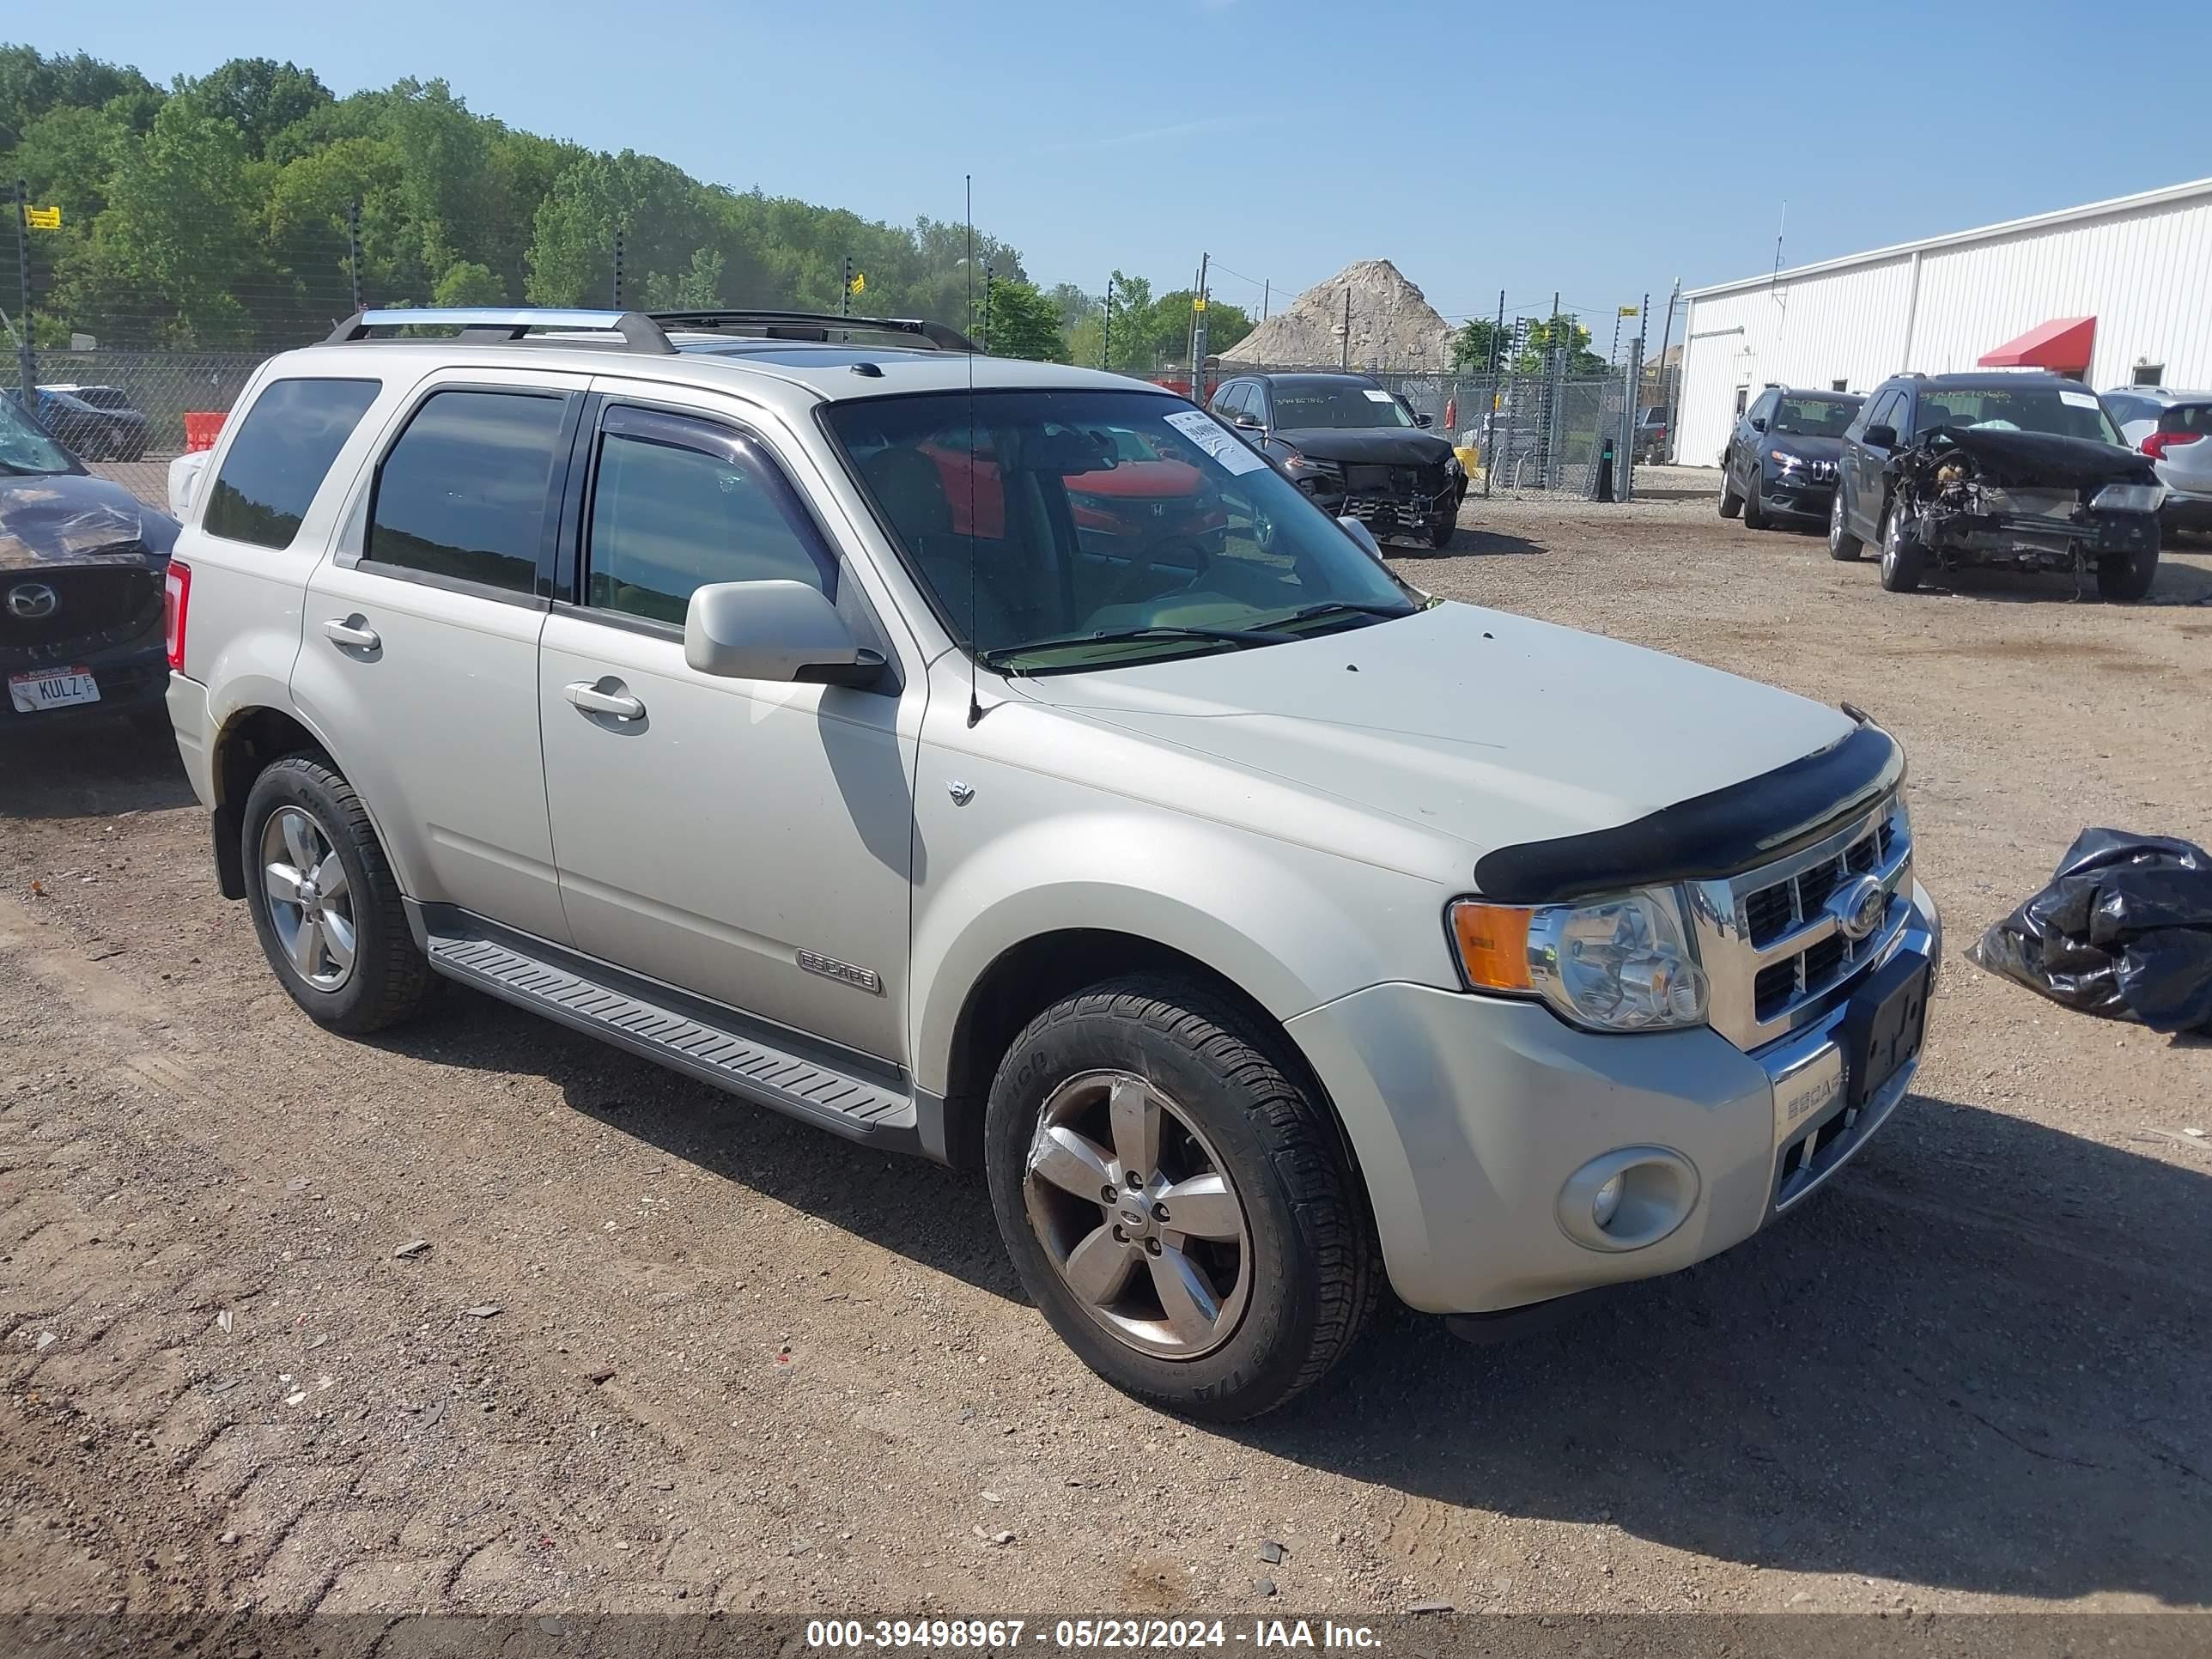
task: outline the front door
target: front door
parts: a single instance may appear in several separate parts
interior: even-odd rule
[[[546,786],[562,898],[577,948],[621,967],[878,1058],[902,1060],[913,813],[910,779],[925,690],[919,678],[868,690],[714,678],[686,665],[683,627],[690,594],[702,584],[770,579],[799,580],[824,591],[866,637],[884,638],[860,592],[763,441],[731,424],[610,398],[599,416],[574,589],[549,617],[540,647],[538,694]]]

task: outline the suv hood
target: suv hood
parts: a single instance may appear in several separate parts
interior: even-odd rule
[[[1365,465],[1439,465],[1451,452],[1451,445],[1443,437],[1419,428],[1322,428],[1280,429],[1273,434],[1275,440],[1313,459]]]
[[[1770,429],[1766,434],[1755,435],[1761,437],[1768,449],[1780,449],[1812,461],[1838,462],[1841,458],[1842,446],[1840,438],[1825,435],[1778,433]]]
[[[179,528],[175,519],[144,506],[122,486],[89,474],[68,473],[23,476],[0,474],[0,571],[77,564],[131,564],[167,556]]]
[[[1791,694],[1639,647],[1494,611],[1448,602],[1410,617],[1297,642],[1159,664],[1019,679],[1019,692],[1046,705],[1207,757],[1223,766],[1452,839],[1474,853],[1612,827],[1771,770],[1840,741],[1856,728],[1843,713]],[[1225,787],[1208,815],[1237,820],[1241,791]],[[1295,827],[1269,822],[1250,826],[1267,834]]]

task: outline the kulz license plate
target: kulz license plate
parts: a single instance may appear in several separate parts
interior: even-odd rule
[[[1849,1097],[1854,1104],[1863,1104],[1875,1095],[1920,1050],[1925,1026],[1929,975],[1928,964],[1921,959],[1904,958],[1893,963],[1853,997],[1845,1022],[1850,1040],[1847,1048]]]
[[[33,714],[55,708],[100,702],[100,695],[96,680],[90,672],[80,666],[14,675],[9,678],[9,687],[13,708],[21,713]]]

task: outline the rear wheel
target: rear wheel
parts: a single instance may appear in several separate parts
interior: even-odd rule
[[[290,996],[317,1023],[348,1034],[364,1034],[404,1020],[424,1005],[435,984],[408,926],[399,889],[362,804],[349,783],[319,756],[302,754],[276,761],[259,774],[248,794],[242,814],[241,846],[250,908],[265,956]]]
[[[1743,498],[1735,489],[1728,460],[1724,456],[1722,467],[1720,487],[1717,506],[1719,515],[1724,519],[1735,519],[1743,507]]]
[[[2097,585],[2100,597],[2107,602],[2137,603],[2148,597],[2154,582],[2160,556],[2160,537],[2154,528],[2148,546],[2133,552],[2106,555],[2100,558],[2097,569]]]
[[[1828,523],[1827,543],[1831,557],[1839,562],[1857,562],[1862,556],[1863,545],[1860,538],[1850,532],[1842,485],[1839,482],[1832,495]]]
[[[1919,586],[1925,572],[1927,556],[1924,547],[1905,526],[1905,515],[1893,501],[1884,514],[1881,568],[1881,585],[1887,591],[1900,592],[1912,592]]]
[[[1191,982],[1145,975],[1108,982],[1067,998],[1037,1017],[1009,1048],[994,1082],[986,1115],[987,1170],[1000,1232],[1024,1286],[1058,1334],[1095,1371],[1120,1389],[1194,1417],[1229,1422],[1275,1408],[1320,1380],[1352,1345],[1380,1292],[1379,1254],[1364,1202],[1323,1108],[1276,1058],[1278,1046],[1214,994]]]

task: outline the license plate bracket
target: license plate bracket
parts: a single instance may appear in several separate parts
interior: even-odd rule
[[[1899,1070],[1917,1054],[1924,1035],[1930,965],[1923,957],[1907,956],[1894,959],[1855,993],[1848,1004],[1842,1030],[1846,1070],[1846,1099],[1852,1110],[1862,1108]]]

